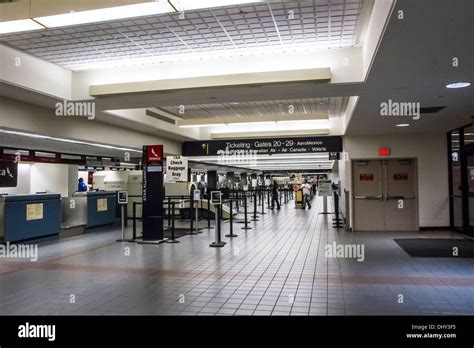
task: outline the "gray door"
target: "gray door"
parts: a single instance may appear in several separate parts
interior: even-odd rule
[[[385,188],[385,230],[390,231],[413,231],[418,230],[418,213],[417,215],[418,206],[417,200],[416,171],[415,160],[389,160],[384,162],[385,176],[384,174]]]
[[[413,231],[418,230],[418,212],[416,166],[415,160],[355,160],[353,164],[353,193],[354,230],[359,231]]]
[[[354,229],[360,231],[375,231],[384,229],[384,211],[383,188],[383,172],[382,161],[378,160],[368,160],[366,161],[353,161],[353,165],[354,219]]]

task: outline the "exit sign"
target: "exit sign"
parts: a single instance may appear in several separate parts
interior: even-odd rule
[[[382,156],[389,156],[390,154],[390,149],[385,147],[384,148],[380,148],[379,151],[379,155]]]

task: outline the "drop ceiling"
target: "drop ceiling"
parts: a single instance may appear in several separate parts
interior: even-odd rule
[[[187,11],[183,19],[177,14],[164,14],[117,21],[81,25],[0,36],[0,42],[11,47],[72,70],[90,69],[109,66],[112,62],[121,63],[137,61],[141,63],[145,61],[159,62],[194,57],[219,56],[233,54],[253,54],[257,50],[284,51],[297,49],[340,48],[360,45],[361,17],[364,0],[311,0],[289,1],[278,0],[260,4],[253,4],[191,11]]]
[[[284,119],[289,117],[296,118],[314,115],[315,118],[322,119],[316,116],[322,114],[326,116],[325,119],[338,117],[344,114],[349,97],[326,97],[324,98],[290,99],[284,100],[253,101],[233,103],[224,103],[193,105],[184,105],[169,107],[162,107],[161,109],[179,118],[196,120],[197,119],[220,118],[236,118],[251,119],[257,122],[259,117],[275,117],[275,120]]]

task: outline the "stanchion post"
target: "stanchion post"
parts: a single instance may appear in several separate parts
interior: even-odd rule
[[[230,205],[230,233],[224,236],[227,237],[231,237],[229,238],[237,237],[239,236],[233,233],[233,209],[232,198],[229,203]]]
[[[136,240],[136,210],[137,202],[133,202],[133,240]]]
[[[211,247],[222,247],[227,244],[221,240],[221,226],[220,215],[220,211],[219,207],[215,207],[216,217],[215,239],[215,242],[211,243],[210,246]],[[218,205],[222,205],[222,201],[221,203]]]
[[[244,200],[244,212],[245,222],[244,220],[245,225],[240,229],[247,230],[252,229],[252,228],[248,226],[248,218],[247,201],[247,195],[245,192],[243,196]]]
[[[172,202],[171,205],[171,210],[172,208],[171,214],[172,218],[171,229],[171,239],[169,239],[165,242],[168,243],[180,243],[180,241],[176,240],[175,237],[175,202]]]

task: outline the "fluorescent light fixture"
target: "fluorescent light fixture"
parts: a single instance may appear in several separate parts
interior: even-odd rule
[[[44,29],[44,26],[43,26],[31,19],[20,19],[22,20],[17,20],[2,22],[0,22],[0,34],[5,34],[10,33],[30,31],[42,29]]]
[[[262,125],[275,124],[278,122],[274,121],[258,121],[254,122],[239,122],[227,123],[227,126],[232,126],[249,125]]]
[[[129,18],[176,12],[165,0],[160,0],[158,1],[129,5],[113,7],[84,11],[67,13],[42,17],[33,18],[38,22],[49,28],[69,26],[83,24]]]
[[[193,128],[210,127],[222,127],[227,125],[225,124],[198,124],[194,125],[180,125],[179,128]]]
[[[453,89],[464,88],[469,86],[472,84],[469,82],[456,82],[458,83],[453,83],[446,85],[446,88]]]
[[[114,150],[118,150],[139,153],[143,152],[134,149],[118,147],[109,145],[94,143],[75,140],[66,139],[47,136],[42,135],[23,132],[0,129],[0,133],[14,135],[27,137],[31,138],[49,140],[81,145],[85,145],[103,148]]]
[[[406,123],[404,124],[397,124],[396,127],[408,127],[411,125]]]
[[[267,0],[170,0],[170,2],[178,11],[182,11],[199,9],[216,7],[220,7],[236,5],[243,5],[253,3],[265,3]]]

